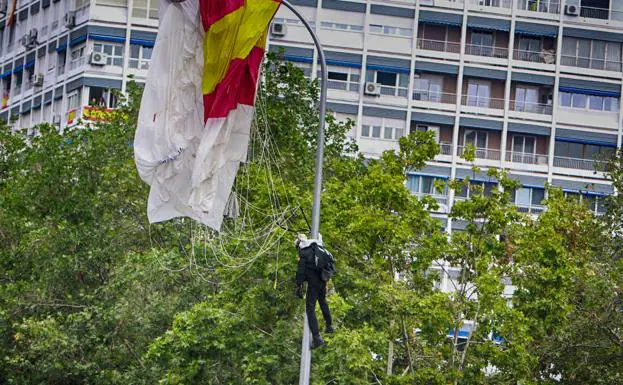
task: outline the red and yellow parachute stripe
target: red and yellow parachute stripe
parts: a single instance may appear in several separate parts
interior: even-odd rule
[[[200,13],[203,27],[205,31],[204,46],[204,73],[202,87],[204,98],[204,119],[224,117],[239,104],[253,105],[260,66],[264,55],[268,26],[280,4],[280,0],[200,0]]]

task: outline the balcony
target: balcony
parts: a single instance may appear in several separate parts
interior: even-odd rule
[[[535,114],[552,115],[553,106],[551,104],[547,104],[531,102],[511,100],[510,107],[511,111],[519,112],[523,112]]]
[[[529,11],[543,13],[556,14],[560,13],[560,0],[519,0],[517,5],[519,10]]]
[[[532,165],[542,165],[547,166],[548,162],[548,155],[542,154],[528,153],[512,151],[507,151],[506,156],[506,161],[509,162],[525,164]]]
[[[456,105],[456,94],[452,93],[437,92],[428,90],[414,90],[412,95],[412,99],[417,101]]]
[[[555,50],[528,51],[524,50],[515,49],[513,52],[513,59],[516,60],[529,62],[536,63],[551,64],[555,64],[556,60],[556,54]]]
[[[461,103],[463,106],[481,108],[489,109],[504,110],[504,99],[492,98],[476,96],[464,95],[462,97]]]
[[[489,46],[485,45],[465,44],[465,54],[470,55],[487,57],[503,59],[508,59],[508,49],[503,47]]]
[[[460,43],[447,41],[434,40],[418,38],[417,41],[417,48],[422,50],[426,50],[440,52],[460,54]]]
[[[606,9],[607,8],[598,8],[594,7],[580,6],[580,16],[586,18],[594,19],[598,19],[606,21],[612,21],[623,22],[623,11]]]
[[[476,147],[474,153],[476,159],[493,160],[500,160],[500,151],[496,149],[480,148]],[[465,152],[466,146],[458,146],[458,156],[462,157]]]
[[[555,155],[553,165],[557,167],[580,170],[597,171],[602,172],[607,171],[607,163],[603,161],[590,159],[573,158],[556,156]]]

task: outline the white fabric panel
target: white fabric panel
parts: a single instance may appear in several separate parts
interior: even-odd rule
[[[200,22],[198,0],[188,0],[180,4],[162,0],[160,10],[162,16],[143,96],[134,146],[136,164],[141,178],[151,186],[148,204],[148,216],[150,223],[159,222],[181,216],[190,217],[218,231],[221,225],[223,216],[240,162],[246,159],[253,106],[239,106],[225,118],[211,119],[204,125],[203,120],[203,97],[201,88],[203,68],[203,29]]]

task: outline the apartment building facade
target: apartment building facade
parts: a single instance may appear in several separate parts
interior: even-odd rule
[[[62,130],[77,123],[80,118],[90,120],[105,119],[106,111],[115,107],[117,102],[113,89],[125,91],[128,81],[132,79],[139,83],[144,82],[157,32],[159,0],[17,0],[13,23],[7,21],[7,2],[0,3],[0,89],[1,95],[0,118],[18,128],[29,128],[41,122],[50,122]]]
[[[544,185],[551,184],[584,201],[597,215],[605,210],[604,197],[614,192],[604,175],[605,162],[621,144],[622,134],[621,96],[622,86],[623,2],[535,0],[389,0],[384,1],[292,0],[314,27],[325,48],[329,67],[329,108],[341,119],[349,118],[358,123],[349,135],[356,139],[362,152],[371,157],[378,156],[383,150],[396,148],[399,138],[413,131],[433,131],[442,152],[423,169],[408,175],[408,186],[414,194],[434,196],[442,206],[436,214],[449,232],[461,230],[466,224],[446,220],[453,203],[470,196],[470,190],[435,192],[434,181],[467,178],[489,191],[498,183],[483,173],[474,175],[470,164],[461,157],[466,146],[475,146],[476,164],[483,169],[503,168],[523,185],[512,196],[520,211],[538,215],[543,209]],[[282,7],[274,20],[269,40],[270,50],[283,53],[284,58],[302,69],[310,77],[318,72],[317,53],[303,26],[290,11]]]

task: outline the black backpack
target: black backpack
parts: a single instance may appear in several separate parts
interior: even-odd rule
[[[321,272],[321,278],[323,281],[327,281],[337,273],[337,270],[335,264],[335,260],[332,254],[323,246],[315,244],[314,250],[315,262],[316,269]]]

